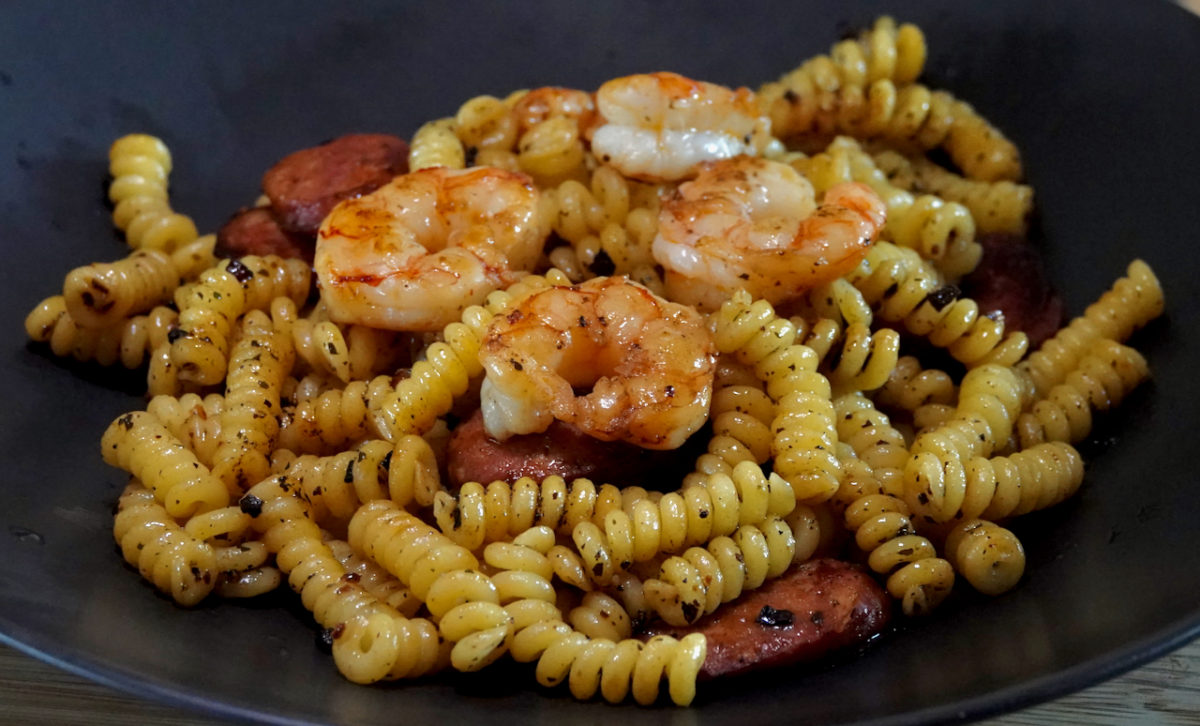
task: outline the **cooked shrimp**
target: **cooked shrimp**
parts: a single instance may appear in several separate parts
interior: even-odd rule
[[[521,133],[552,117],[565,116],[576,120],[581,130],[588,131],[597,117],[593,95],[581,90],[558,87],[541,87],[533,89],[521,96],[514,106],[512,112]]]
[[[516,280],[536,263],[544,237],[537,224],[537,189],[525,175],[487,167],[453,170],[436,167],[402,175],[372,193],[339,203],[322,223],[318,234],[314,264],[324,301],[334,321],[407,331],[434,331],[457,319],[465,307],[482,302],[488,293]]]
[[[689,176],[700,162],[733,157],[753,150],[752,137],[759,120],[753,93],[744,87],[734,90],[714,84],[692,80],[674,73],[661,72],[614,79],[603,84],[597,94],[597,106],[603,121],[592,135],[592,152],[599,160],[611,164],[624,174],[645,181],[677,180]]]
[[[683,184],[661,204],[658,233],[651,246],[654,259],[666,269],[667,294],[672,299],[711,310],[740,287],[775,304],[850,272],[862,260],[884,223],[885,205],[867,186],[857,183],[838,184],[827,191],[820,207],[815,206],[812,185],[788,165],[750,157],[703,163],[695,180]]]
[[[708,414],[716,358],[715,345],[701,315],[690,308],[661,299],[643,287],[622,277],[592,279],[578,285],[551,287],[520,301],[508,314],[493,319],[478,354],[486,375],[480,391],[484,426],[491,437],[502,440],[512,435],[544,431],[554,419],[570,423],[589,435],[606,441],[621,440],[650,449],[675,449],[704,424]]]

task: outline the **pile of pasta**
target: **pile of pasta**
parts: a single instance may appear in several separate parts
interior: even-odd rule
[[[1151,269],[1139,260],[1086,310],[1037,349],[952,287],[981,260],[977,234],[1025,231],[1033,201],[1016,147],[966,102],[918,83],[927,49],[919,28],[884,19],[758,90],[755,102],[769,121],[751,142],[756,154],[792,166],[821,194],[839,182],[862,181],[885,201],[888,217],[879,239],[853,271],[780,307],[738,291],[706,317],[718,351],[705,450],[671,492],[559,477],[444,485],[440,472],[453,404],[480,385],[479,347],[492,321],[531,293],[604,275],[622,275],[664,296],[663,273],[651,254],[661,199],[679,183],[638,181],[595,158],[575,117],[553,112],[529,125],[512,112],[525,93],[471,98],[451,117],[426,123],[412,137],[410,169],[488,165],[528,174],[540,192],[539,218],[551,243],[537,270],[470,308],[438,334],[408,335],[330,320],[306,262],[269,256],[215,259],[213,243],[169,202],[170,153],[160,139],[137,134],[118,139],[111,151],[113,219],[133,250],[123,260],[80,267],[26,319],[29,336],[60,356],[147,369],[148,406],[118,417],[101,438],[103,460],[132,474],[115,514],[114,534],[127,562],[181,606],[213,597],[246,598],[289,584],[328,636],[337,669],[355,683],[415,677],[445,669],[476,671],[504,657],[536,664],[536,678],[547,687],[567,682],[574,696],[654,703],[664,682],[674,703],[690,704],[706,649],[704,636],[637,638],[634,623],[687,625],[808,558],[839,548],[867,563],[908,616],[933,611],[960,578],[984,593],[1005,593],[1023,576],[1023,548],[1005,522],[1070,497],[1083,480],[1083,462],[1073,445],[1088,436],[1094,412],[1108,410],[1149,374],[1145,359],[1123,341],[1163,310],[1163,294]],[[915,338],[961,362],[961,371],[941,370],[901,350]]]

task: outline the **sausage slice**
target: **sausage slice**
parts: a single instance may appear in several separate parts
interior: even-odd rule
[[[813,661],[835,650],[860,646],[881,632],[891,619],[891,600],[881,586],[864,570],[851,564],[832,559],[818,559],[793,567],[781,577],[723,607],[689,627],[655,627],[644,635],[666,634],[678,637],[701,631],[707,638],[707,656],[700,672],[703,677],[730,676],[761,669]]]
[[[964,294],[975,300],[983,314],[1002,312],[1007,330],[1022,330],[1028,335],[1032,346],[1036,346],[1056,332],[1063,323],[1064,309],[1062,301],[1052,287],[1039,251],[1025,239],[1012,235],[996,233],[982,236],[978,240],[984,249],[978,268],[962,280]]]
[[[237,258],[247,255],[262,256],[272,254],[287,258],[297,258],[312,262],[314,253],[315,237],[286,232],[278,222],[270,209],[259,207],[239,211],[218,230],[214,252],[218,257]]]
[[[513,481],[525,475],[539,481],[554,474],[569,479],[585,477],[597,482],[658,488],[672,481],[677,485],[678,471],[687,467],[696,454],[689,445],[670,451],[651,451],[627,443],[601,441],[564,422],[554,421],[544,433],[513,436],[502,443],[490,438],[483,426],[482,412],[478,410],[456,427],[447,448],[447,472],[450,482],[456,486],[469,481],[488,483],[496,480]]]
[[[270,199],[272,208],[283,227],[288,231],[306,235],[315,235],[323,219],[339,201],[371,192],[407,170],[408,144],[398,137],[382,134],[353,134],[343,136],[318,146],[294,152],[281,160],[264,174],[262,182],[263,190]]]

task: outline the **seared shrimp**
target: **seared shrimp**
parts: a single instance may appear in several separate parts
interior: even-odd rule
[[[582,131],[587,132],[596,119],[595,103],[592,95],[584,91],[560,87],[541,87],[533,89],[521,96],[514,106],[512,112],[521,133],[552,117],[564,116],[575,119]]]
[[[578,285],[551,287],[522,300],[507,314],[494,318],[478,353],[486,374],[480,391],[484,426],[491,437],[502,440],[512,435],[544,431],[554,419],[570,423],[589,435],[606,441],[621,440],[650,449],[675,449],[704,424],[708,415],[716,357],[715,345],[701,315],[690,308],[661,299],[643,287],[622,277],[592,279]]]
[[[652,244],[652,255],[665,268],[668,298],[710,310],[716,308],[728,295],[740,288],[776,304],[850,272],[862,259],[884,225],[885,204],[864,184],[846,183],[829,188],[820,207],[815,206],[812,185],[788,165],[756,158],[742,157],[704,164],[695,180],[680,185],[661,205],[658,233]]]
[[[536,263],[544,241],[537,222],[538,193],[531,180],[521,174],[488,167],[453,170],[437,167],[402,175],[370,194],[339,203],[322,223],[318,234],[314,264],[324,301],[334,321],[407,331],[436,331],[458,318],[465,307],[482,302],[488,293],[516,280]]]
[[[597,106],[603,122],[592,133],[592,151],[597,158],[612,165],[627,176],[650,182],[676,180],[689,176],[700,162],[733,157],[753,150],[751,140],[759,120],[753,93],[744,87],[734,90],[707,82],[695,81],[674,73],[661,72],[614,79],[603,84],[597,94]]]

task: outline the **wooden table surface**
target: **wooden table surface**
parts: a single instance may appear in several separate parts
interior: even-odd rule
[[[1200,726],[1200,640],[1132,672],[1061,699],[981,722],[984,726]],[[0,725],[9,726],[124,726],[131,724],[150,726],[219,726],[223,721],[140,700],[67,673],[11,649],[0,647]]]
[[[981,726],[1183,726],[1200,726],[1200,641],[1195,641],[1178,650],[1122,676],[1059,699],[981,722]],[[133,723],[148,726],[218,726],[227,722],[144,701],[65,672],[9,648],[0,645],[0,724],[7,726],[126,726]],[[1200,0],[1180,0],[1183,5],[1200,14]]]

